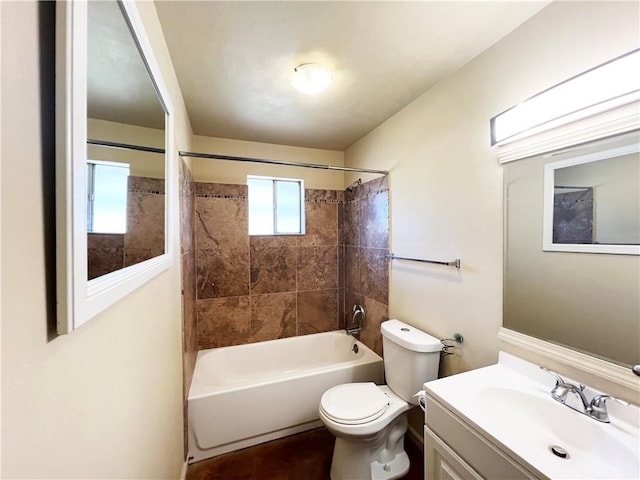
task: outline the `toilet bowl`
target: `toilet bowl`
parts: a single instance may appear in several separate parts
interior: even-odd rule
[[[381,325],[386,376],[388,385],[377,385],[371,382],[338,385],[326,391],[321,398],[319,409],[320,420],[336,438],[331,468],[331,480],[391,480],[405,475],[409,469],[409,459],[404,449],[404,435],[407,429],[407,411],[414,406],[412,396],[427,381],[437,378],[438,365],[442,346],[439,340],[398,320],[389,320]]]
[[[403,441],[407,426],[406,412],[413,406],[398,396],[386,385],[378,386],[373,383],[355,383],[336,386],[327,391],[321,398],[319,414],[322,421],[327,428],[336,438],[330,476],[334,480],[359,479],[392,479],[405,475],[409,469],[409,458],[404,450]]]

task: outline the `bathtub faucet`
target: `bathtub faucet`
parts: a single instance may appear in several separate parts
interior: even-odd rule
[[[357,335],[361,333],[362,327],[362,323],[365,316],[365,311],[363,307],[358,304],[354,304],[353,309],[353,313],[350,326],[347,326],[346,331],[347,335]]]

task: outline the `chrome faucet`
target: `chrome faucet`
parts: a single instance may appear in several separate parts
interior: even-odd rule
[[[556,384],[551,391],[552,396],[555,400],[568,406],[571,408],[576,409],[571,405],[566,403],[569,392],[575,394],[580,400],[585,411],[589,407],[589,403],[584,394],[585,385],[580,384],[579,386],[566,382],[560,375],[544,367],[539,367],[543,370],[554,376],[556,379]]]
[[[357,335],[361,333],[362,327],[362,323],[365,316],[365,311],[363,307],[358,304],[354,304],[353,309],[353,313],[350,325],[345,329],[348,335]]]
[[[623,405],[628,405],[628,403],[605,394],[596,395],[591,401],[588,401],[584,393],[585,385],[581,384],[577,386],[567,382],[558,374],[544,367],[539,367],[552,375],[556,378],[556,384],[550,392],[553,399],[565,405],[598,421],[605,423],[610,423],[606,405],[606,400],[611,399]],[[570,404],[566,404],[567,398],[569,393],[573,393],[580,399],[582,406],[582,411]]]

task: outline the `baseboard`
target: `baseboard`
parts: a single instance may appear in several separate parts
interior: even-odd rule
[[[185,460],[185,462],[183,464],[180,475],[180,480],[186,480],[187,471],[188,465],[188,461]]]

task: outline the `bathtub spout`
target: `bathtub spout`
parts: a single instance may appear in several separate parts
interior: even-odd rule
[[[353,308],[353,313],[350,326],[349,324],[345,330],[347,334],[355,336],[360,334],[362,329],[362,323],[365,316],[365,311],[363,307],[359,304],[355,304]]]

